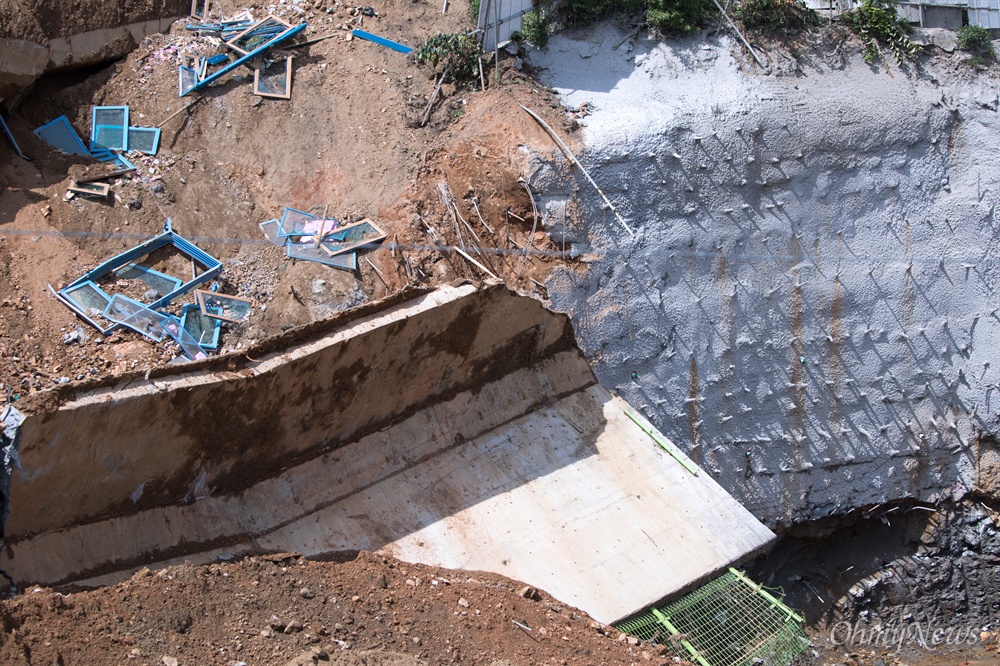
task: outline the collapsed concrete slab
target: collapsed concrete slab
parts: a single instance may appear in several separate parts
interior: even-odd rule
[[[236,367],[227,357],[198,364],[193,371],[96,388],[51,406],[34,405],[23,427],[22,470],[14,475],[3,567],[19,582],[105,584],[143,565],[187,559],[199,561],[265,550],[298,550],[308,555],[357,550],[383,551],[407,561],[501,573],[543,589],[609,623],[695,585],[766,547],[775,537],[704,472],[692,474],[682,453],[665,451],[639,424],[630,407],[598,384],[574,342],[568,319],[500,286],[460,285],[425,293],[330,327],[278,352],[251,351]]]

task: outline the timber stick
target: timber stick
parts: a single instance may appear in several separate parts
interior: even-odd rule
[[[161,130],[165,124],[181,113],[190,109],[193,107],[205,97],[204,95],[201,95],[196,98],[190,103],[169,116],[158,125],[156,127]]]
[[[573,153],[546,122],[533,111],[522,105],[520,105],[522,109],[534,118],[546,131],[557,144],[563,152],[572,165],[578,167],[598,193],[606,204],[612,211],[621,224],[632,237],[634,233],[608,198],[590,175],[579,162]]]

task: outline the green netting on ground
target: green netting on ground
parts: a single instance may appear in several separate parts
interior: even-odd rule
[[[647,613],[617,625],[619,630],[644,640],[663,645],[676,655],[704,666],[752,666],[756,664],[771,666],[785,666],[809,644],[802,629],[803,619],[774,596],[732,567],[729,572],[662,609],[653,608]]]

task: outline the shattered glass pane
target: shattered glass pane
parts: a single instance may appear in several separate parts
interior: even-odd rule
[[[120,126],[102,126],[97,126],[92,144],[92,150],[100,150],[104,149],[113,150],[126,150],[125,143],[127,139],[126,133],[124,128]]]
[[[178,86],[179,96],[183,97],[194,88],[198,81],[196,72],[192,69],[184,66],[178,66]]]
[[[171,293],[177,289],[183,284],[182,280],[149,268],[145,266],[134,264],[129,264],[124,267],[116,270],[115,274],[122,278],[140,280],[157,292],[160,297]]]
[[[83,312],[89,316],[100,316],[104,311],[108,305],[111,299],[106,293],[91,282],[87,282],[78,286],[66,290],[62,293]]]
[[[311,220],[315,220],[317,216],[290,208],[286,208],[281,219],[278,236],[280,238],[305,235],[304,229],[307,223]]]
[[[247,320],[252,310],[252,303],[247,299],[202,290],[198,290],[197,294],[200,300],[202,312],[208,316],[235,322],[242,322]]]
[[[260,223],[259,225],[265,236],[273,245],[278,246],[284,245],[284,240],[278,236],[281,228],[281,224],[277,218]]]
[[[357,269],[357,260],[356,253],[343,253],[335,256],[331,256],[326,252],[312,245],[304,245],[288,244],[286,251],[286,255],[290,258],[319,262],[332,267],[352,271]]]
[[[381,229],[368,220],[363,221],[343,227],[326,236],[322,242],[323,246],[333,253],[339,253],[385,240],[386,235]]]
[[[162,326],[165,331],[180,347],[183,352],[190,360],[195,360],[207,358],[207,355],[190,333],[181,326],[181,322],[174,317],[170,316],[166,316]]]
[[[133,151],[137,151],[151,155],[155,155],[157,151],[160,138],[160,130],[155,128],[128,127],[128,150]]]
[[[260,95],[286,98],[290,97],[290,87],[291,55],[285,59],[274,61],[267,61],[263,67],[255,72],[255,93]]]
[[[151,310],[141,303],[116,293],[111,299],[103,314],[108,319],[128,327],[158,342],[162,340],[165,333],[163,325],[169,316]]]
[[[221,325],[221,320],[208,317],[200,309],[198,305],[189,304],[184,306],[182,313],[181,325],[196,341],[198,345],[206,349],[214,349],[218,347]]]

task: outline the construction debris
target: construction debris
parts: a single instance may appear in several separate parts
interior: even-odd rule
[[[404,54],[409,54],[414,50],[413,48],[362,30],[353,29],[351,35],[369,41]]]
[[[327,217],[325,211],[321,218],[307,212],[286,207],[280,220],[272,219],[259,224],[266,237],[273,245],[286,247],[286,256],[293,259],[302,259],[325,264],[337,268],[353,271],[357,269],[357,251],[371,247],[382,242],[387,236],[384,230],[367,218],[345,225],[336,219]]]
[[[221,294],[211,291],[199,289],[195,291],[197,303],[203,315],[212,319],[237,323],[243,322],[248,319],[252,309],[252,300],[243,297]]]
[[[218,326],[191,317],[181,318],[164,311],[178,298],[219,275],[223,266],[219,261],[173,231],[169,218],[162,234],[104,262],[57,292],[53,290],[56,297],[76,314],[106,335],[122,326],[132,329],[157,342],[168,336],[175,340],[190,359],[205,358],[205,349],[218,347]],[[249,299],[206,292],[225,304],[206,313],[209,317],[231,321],[245,321],[249,313]],[[193,276],[187,280],[153,269],[152,263],[167,261],[171,254],[181,254],[192,267]],[[204,312],[206,307],[198,300],[193,306]],[[203,347],[199,344],[208,335],[209,344]],[[246,302],[235,309],[231,303]],[[238,310],[239,316],[225,315]]]
[[[81,140],[79,135],[72,126],[66,116],[63,115],[37,128],[33,132],[36,136],[61,152],[68,155],[90,156],[91,154]]]
[[[258,96],[283,99],[290,99],[291,95],[292,67],[293,55],[282,52],[275,52],[280,57],[276,60],[262,58],[255,67],[254,74],[253,93]]]
[[[0,116],[0,125],[13,146],[15,150],[22,159],[28,159],[21,150],[8,126],[4,120],[2,116]]]
[[[178,94],[182,97],[192,92],[200,91],[242,65],[253,65],[255,69],[254,92],[266,96],[284,98],[290,97],[291,83],[291,56],[285,54],[285,67],[269,81],[266,75],[267,66],[257,61],[273,48],[304,31],[308,24],[304,23],[294,26],[271,14],[254,23],[248,11],[238,17],[218,22],[206,22],[186,25],[187,30],[216,35],[226,46],[239,56],[231,62],[228,57],[220,58],[220,54],[205,58],[181,58],[188,61],[178,65]],[[209,74],[209,66],[219,68]],[[261,73],[262,68],[265,75],[263,83]]]
[[[107,197],[110,191],[110,186],[106,183],[89,182],[81,183],[74,181],[67,191],[74,194],[93,197]]]

